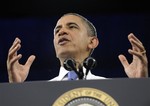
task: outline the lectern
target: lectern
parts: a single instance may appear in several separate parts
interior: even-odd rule
[[[45,81],[33,81],[21,83],[1,83],[0,86],[0,106],[118,106],[150,106],[150,79],[148,78],[131,79],[127,78],[116,78],[114,79],[90,80],[67,81],[55,81],[51,82]]]

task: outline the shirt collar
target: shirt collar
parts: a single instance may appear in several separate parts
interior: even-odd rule
[[[65,68],[61,66],[60,69],[58,77],[59,80],[62,80],[69,71],[65,69]]]
[[[63,79],[69,71],[65,69],[65,68],[61,66],[60,69],[58,77],[59,80],[63,80]],[[86,72],[86,68],[84,66],[83,69],[84,75]],[[89,70],[87,77],[88,79],[88,76],[91,76],[91,72]]]

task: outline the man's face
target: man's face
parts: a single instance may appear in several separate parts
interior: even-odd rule
[[[54,45],[57,57],[60,58],[62,58],[73,57],[73,58],[78,56],[79,57],[85,55],[86,55],[90,52],[89,51],[88,45],[90,41],[90,37],[88,35],[87,28],[85,24],[78,16],[71,15],[68,15],[61,17],[58,21],[54,30]]]

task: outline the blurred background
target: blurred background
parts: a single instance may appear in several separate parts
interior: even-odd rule
[[[26,81],[33,81],[48,80],[58,75],[60,65],[59,61],[56,57],[53,45],[53,30],[57,21],[63,13],[71,12],[75,12],[80,14],[84,16],[88,19],[94,24],[97,29],[98,37],[100,41],[100,45],[96,48],[92,56],[97,60],[97,67],[91,71],[92,73],[98,75],[110,78],[114,78],[127,77],[119,60],[118,59],[118,55],[122,53],[127,57],[130,63],[133,57],[128,53],[128,49],[132,47],[131,46],[127,38],[127,35],[132,32],[142,41],[147,51],[148,61],[150,58],[150,44],[149,40],[150,32],[150,14],[149,10],[148,3],[143,0],[135,1],[134,2],[115,0],[111,1],[105,0],[41,0],[19,0],[14,0],[12,1],[6,0],[0,3],[0,83],[8,82],[8,79],[6,63],[8,51],[16,37],[20,38],[22,42],[22,46],[18,53],[21,53],[23,56],[20,61],[20,63],[24,64],[29,56],[33,54],[36,55],[36,59],[32,65],[28,76]]]

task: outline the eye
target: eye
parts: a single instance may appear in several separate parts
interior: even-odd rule
[[[72,25],[71,25],[68,27],[72,29],[73,28],[78,28],[76,26]]]
[[[59,31],[59,29],[56,29],[55,32],[56,35]]]

